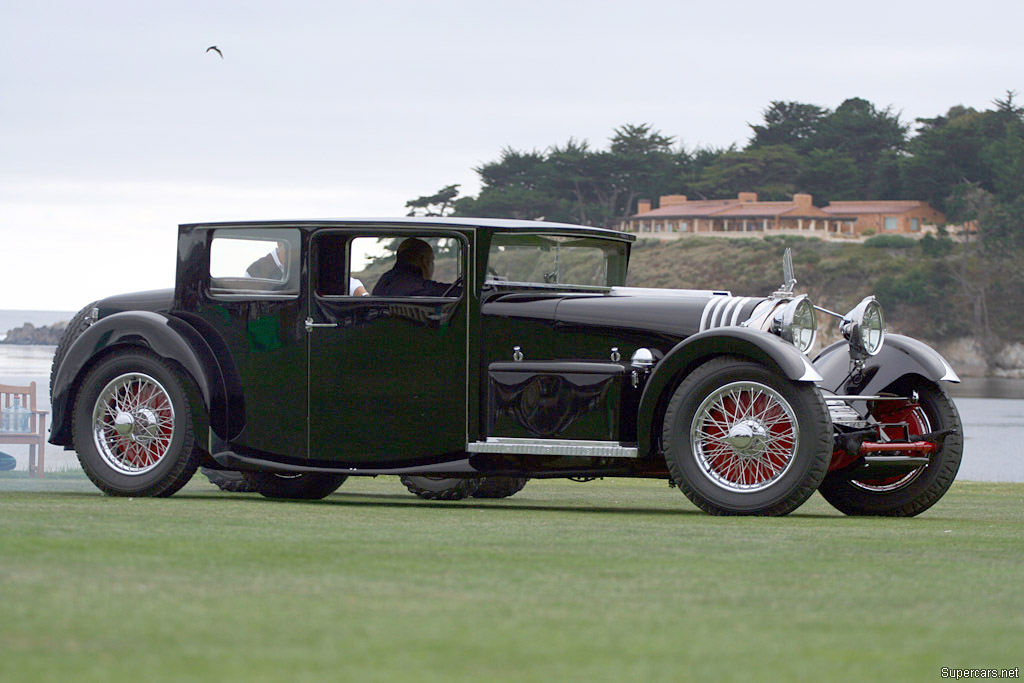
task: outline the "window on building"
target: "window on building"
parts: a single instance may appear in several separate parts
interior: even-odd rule
[[[915,232],[920,230],[920,220],[917,218],[912,218],[910,222],[911,224],[911,231]]]
[[[884,222],[884,229],[888,231],[894,231],[898,229],[898,221],[897,217],[885,217]]]

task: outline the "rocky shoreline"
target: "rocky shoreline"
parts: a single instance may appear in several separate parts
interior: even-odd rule
[[[933,344],[933,348],[943,355],[960,375],[966,377],[992,377],[1018,379],[1024,379],[1024,343],[1018,342],[1001,343],[998,351],[992,357],[992,361],[987,360],[981,341],[975,337],[964,337],[955,340]]]
[[[19,327],[13,328],[7,331],[6,336],[0,343],[15,345],[57,345],[67,326],[69,321],[62,321],[49,325],[37,327],[30,323],[26,323]]]

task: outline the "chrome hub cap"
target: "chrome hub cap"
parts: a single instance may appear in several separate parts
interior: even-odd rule
[[[729,491],[747,493],[764,490],[780,479],[788,470],[795,458],[799,444],[797,422],[793,408],[780,393],[768,386],[755,382],[734,382],[718,389],[704,400],[695,413],[690,432],[693,454],[699,468],[708,479],[718,486]]]
[[[730,427],[728,434],[723,440],[741,457],[754,457],[763,452],[767,441],[768,432],[763,425],[755,420],[744,420]]]
[[[173,436],[174,409],[167,391],[156,379],[141,373],[128,373],[111,380],[100,393],[94,406],[93,417],[93,441],[100,455],[106,464],[121,474],[138,475],[149,471],[159,464],[169,451]]]
[[[119,436],[129,436],[132,432],[134,424],[134,419],[131,414],[123,412],[119,412],[114,419],[114,429]]]

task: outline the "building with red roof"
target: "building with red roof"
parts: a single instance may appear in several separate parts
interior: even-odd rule
[[[682,234],[732,235],[753,233],[762,234],[785,231],[829,238],[838,237],[860,237],[867,229],[880,233],[902,233],[917,234],[944,222],[944,216],[922,201],[859,201],[833,202],[825,208],[815,207],[810,194],[796,194],[789,201],[758,201],[756,192],[741,192],[735,199],[691,200],[686,195],[665,195],[660,198],[658,208],[652,209],[650,200],[639,200],[637,213],[622,221],[618,227],[626,232],[649,233],[653,237],[672,237]]]
[[[828,214],[835,217],[855,220],[854,227],[855,234],[860,235],[871,230],[878,234],[888,234],[903,233],[913,235],[919,235],[945,222],[945,215],[930,206],[927,202],[914,200],[867,200],[863,201],[834,201],[822,209]]]

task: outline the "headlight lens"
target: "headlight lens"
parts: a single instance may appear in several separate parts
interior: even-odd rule
[[[877,354],[883,346],[885,333],[885,326],[884,317],[881,305],[872,295],[862,300],[858,305],[845,316],[840,326],[843,335],[857,352],[871,356]]]
[[[817,322],[815,309],[805,294],[790,301],[780,312],[775,315],[772,326],[772,331],[793,344],[803,353],[807,353],[813,344],[816,336]]]

